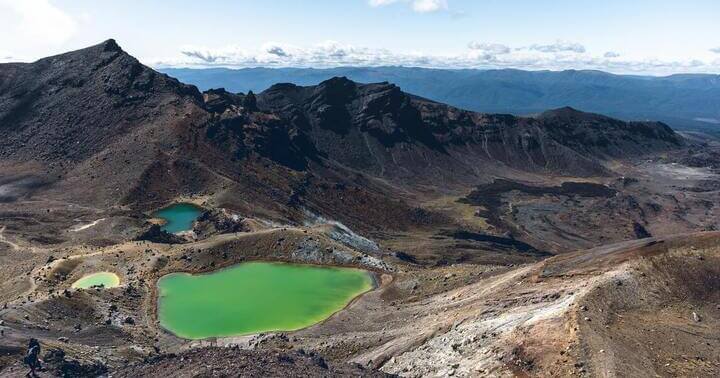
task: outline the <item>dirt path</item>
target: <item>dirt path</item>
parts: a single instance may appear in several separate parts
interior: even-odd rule
[[[100,222],[106,219],[107,218],[101,218],[87,224],[81,225],[76,226],[70,229],[71,232],[78,232],[92,227],[96,225]]]
[[[8,240],[4,235],[5,229],[6,231],[6,226],[2,226],[0,229],[0,242],[7,244],[14,250],[16,251],[20,250],[20,246]]]

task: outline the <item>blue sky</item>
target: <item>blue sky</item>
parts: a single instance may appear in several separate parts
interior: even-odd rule
[[[289,0],[179,1],[0,0],[0,61],[25,61],[93,44],[114,37],[124,49],[151,66],[300,66],[323,67],[343,65],[401,65],[456,68],[597,69],[621,73],[667,74],[681,72],[703,72],[720,73],[720,1],[702,0],[675,1],[663,0],[573,0]]]

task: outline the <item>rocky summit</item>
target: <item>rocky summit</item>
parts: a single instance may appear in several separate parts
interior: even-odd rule
[[[309,87],[280,82],[261,92],[235,93],[218,87],[204,92],[145,66],[112,41],[28,63],[0,63],[0,376],[25,375],[23,361],[30,339],[38,340],[46,367],[40,376],[204,376],[209,375],[366,376],[714,376],[720,369],[720,246],[718,194],[720,187],[720,141],[679,133],[659,121],[628,122],[567,107],[523,117],[467,111],[407,93],[393,83],[359,83],[338,76]],[[371,273],[373,289],[353,299],[343,309],[307,328],[187,341],[162,327],[158,319],[158,279],[173,273],[208,273],[250,261],[282,262],[358,268]],[[189,228],[170,234],[156,211],[174,204],[192,204],[201,210]],[[72,288],[74,282],[96,272],[112,272],[121,279],[118,287]]]

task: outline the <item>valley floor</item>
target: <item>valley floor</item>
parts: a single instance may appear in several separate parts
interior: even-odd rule
[[[379,246],[336,222],[315,219],[301,226],[245,217],[242,231],[186,235],[188,242],[171,244],[129,240],[144,229],[148,215],[123,209],[96,209],[53,200],[18,201],[1,204],[4,224],[0,225],[0,331],[0,375],[13,376],[25,371],[20,360],[29,337],[39,338],[45,351],[64,350],[65,359],[47,363],[49,369],[40,376],[52,376],[54,369],[79,369],[90,375],[107,368],[115,376],[153,376],[173,366],[176,376],[219,374],[240,369],[250,376],[261,371],[291,376],[395,374],[402,376],[713,376],[720,372],[720,337],[720,232],[689,232],[700,224],[715,226],[718,208],[706,204],[717,196],[715,171],[658,161],[615,166],[634,178],[577,187],[612,195],[563,194],[562,180],[502,189],[502,182],[475,189],[497,199],[481,204],[460,200],[469,194],[438,196],[417,201],[424,209],[453,218],[460,228],[371,234]],[[376,272],[378,287],[323,322],[299,331],[194,341],[183,340],[162,329],[156,317],[157,279],[170,272],[209,272],[246,261],[260,260],[358,267]],[[121,287],[105,290],[74,290],[69,286],[84,274],[108,270],[120,275]],[[617,224],[643,223],[647,235],[636,235],[638,229],[603,228],[604,216],[614,217]],[[206,197],[193,201],[210,209],[213,199]],[[518,236],[497,235],[504,226]],[[625,206],[629,202],[648,212]]]

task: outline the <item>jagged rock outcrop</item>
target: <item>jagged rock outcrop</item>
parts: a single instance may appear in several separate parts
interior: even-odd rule
[[[321,155],[349,166],[373,172],[400,174],[408,171],[418,174],[427,169],[429,156],[436,165],[462,167],[473,173],[474,166],[480,162],[499,163],[526,170],[572,173],[582,175],[603,173],[604,169],[596,160],[634,155],[679,147],[682,139],[665,125],[651,122],[625,122],[569,109],[550,111],[537,118],[525,118],[506,115],[494,115],[469,112],[403,93],[397,86],[388,83],[368,84],[357,84],[345,78],[333,78],[316,86],[301,87],[290,84],[275,85],[259,95],[258,106],[265,111],[276,114],[295,130],[307,135]]]
[[[215,209],[204,212],[196,221],[193,230],[199,238],[205,238],[211,235],[220,234],[251,231],[250,229],[244,222],[245,219],[238,214],[233,213],[225,209]]]
[[[213,89],[203,92],[203,99],[205,107],[208,111],[216,113],[222,113],[228,110],[237,110],[238,107],[242,105],[244,96],[241,94],[235,94],[228,92],[223,88],[219,88],[217,89]]]
[[[171,244],[181,244],[186,242],[185,239],[177,235],[169,233],[163,230],[160,225],[155,224],[151,224],[142,231],[134,240],[139,241],[148,241],[156,243]]]

